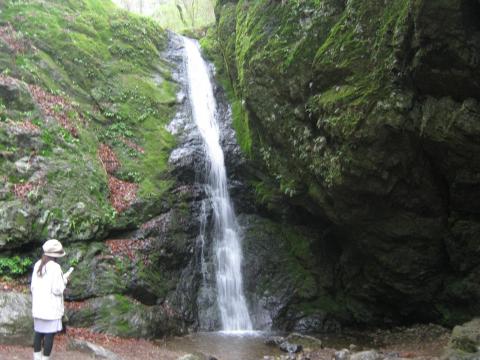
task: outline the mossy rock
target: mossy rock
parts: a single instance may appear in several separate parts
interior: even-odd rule
[[[322,341],[319,339],[315,337],[298,333],[291,333],[293,334],[289,334],[286,338],[287,341],[294,344],[300,345],[305,349],[309,349],[314,350],[323,348],[322,347]]]
[[[319,258],[326,247],[339,275],[332,286],[341,306],[360,323],[376,323],[414,321],[434,321],[454,325],[478,313],[478,289],[473,280],[479,268],[473,239],[480,237],[478,226],[480,161],[471,156],[480,150],[475,140],[480,134],[480,81],[476,54],[480,51],[480,31],[474,18],[479,12],[478,3],[453,0],[440,2],[403,0],[380,2],[321,0],[293,1],[218,1],[216,7],[217,26],[203,43],[217,65],[217,76],[225,83],[233,102],[241,106],[235,110],[238,138],[255,169],[252,182],[257,185],[257,202],[279,218],[292,206],[308,214],[301,222],[307,225],[328,224],[336,234],[334,244],[323,241],[313,252]],[[307,280],[305,289],[315,288]],[[472,35],[477,45],[470,46]]]
[[[476,318],[462,325],[456,326],[453,330],[445,353],[442,358],[446,360],[465,360],[476,359],[480,357],[480,319]]]
[[[170,80],[170,65],[160,58],[167,43],[167,33],[153,21],[122,10],[109,1],[87,0],[62,2],[50,0],[41,3],[6,1],[0,14],[0,22],[8,27],[16,44],[1,43],[3,47],[22,46],[21,51],[1,51],[0,104],[0,171],[8,177],[0,208],[13,212],[2,216],[3,220],[19,215],[8,203],[13,197],[19,210],[29,214],[28,224],[19,224],[16,229],[2,231],[1,244],[8,240],[10,247],[20,247],[35,240],[42,241],[54,236],[64,243],[102,239],[109,231],[133,228],[162,211],[172,182],[168,174],[168,155],[176,141],[164,127],[174,115],[176,104],[176,84]],[[137,184],[136,201],[122,216],[112,207],[108,176]],[[116,174],[106,174],[97,152],[101,144],[106,144],[114,151],[122,168]],[[41,157],[43,168],[23,174],[15,167],[18,161],[34,162]],[[17,189],[25,186],[33,190],[31,197],[19,196]]]
[[[177,334],[182,333],[181,322],[167,315],[164,309],[160,306],[145,306],[130,298],[120,295],[109,295],[109,296],[88,300],[80,309],[71,311],[70,322],[72,326],[91,326],[94,331],[122,337],[145,338],[157,338],[167,334]]]
[[[24,207],[19,199],[14,201],[0,202],[0,248],[17,248],[34,240],[34,236],[33,225],[36,213],[32,207]]]
[[[0,343],[6,345],[15,345],[30,346],[33,338],[33,320],[31,316],[31,296],[27,294],[12,292],[2,292],[0,294]]]
[[[26,84],[24,82],[12,79],[11,82],[3,83],[0,79],[0,102],[10,111],[18,111],[23,112],[35,110],[36,107],[31,95]]]

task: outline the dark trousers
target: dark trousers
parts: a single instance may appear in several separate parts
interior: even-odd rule
[[[53,346],[53,344],[55,333],[41,333],[35,332],[34,339],[34,352],[38,352],[42,351],[42,341],[43,343],[43,355],[46,356],[50,356]]]

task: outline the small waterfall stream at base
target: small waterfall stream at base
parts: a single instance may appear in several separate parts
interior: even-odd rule
[[[198,44],[195,40],[184,38],[184,42],[186,58],[186,67],[188,76],[189,100],[191,105],[193,118],[201,135],[203,141],[206,160],[206,176],[207,180],[206,189],[213,211],[213,242],[216,268],[215,273],[217,292],[217,300],[220,313],[223,332],[252,331],[252,323],[249,315],[243,290],[241,269],[242,253],[238,226],[227,186],[227,178],[223,151],[220,142],[220,133],[217,121],[217,109],[208,67],[201,55]],[[201,238],[207,234],[200,234]],[[203,219],[203,224],[207,220]]]

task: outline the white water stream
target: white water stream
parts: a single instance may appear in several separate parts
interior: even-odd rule
[[[184,38],[187,66],[189,93],[193,117],[202,137],[207,161],[207,190],[213,209],[213,215],[214,237],[213,241],[216,258],[216,281],[218,296],[218,304],[222,322],[223,330],[229,332],[253,330],[243,291],[241,268],[242,256],[238,227],[228,191],[224,155],[220,142],[220,133],[217,121],[217,114],[216,103],[209,74],[209,69],[202,57],[197,42],[188,38]]]

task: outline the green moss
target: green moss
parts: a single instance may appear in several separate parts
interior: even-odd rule
[[[165,299],[167,295],[170,291],[174,290],[176,285],[176,280],[167,277],[165,273],[157,270],[153,268],[140,265],[139,270],[138,277],[139,281],[143,283],[147,289],[159,299]]]
[[[61,214],[54,220],[68,223],[75,240],[90,236],[102,236],[106,228],[113,226],[113,210],[110,205],[106,173],[99,162],[97,150],[101,141],[110,145],[118,155],[121,163],[120,178],[138,183],[140,200],[158,201],[172,185],[167,175],[169,154],[175,142],[165,128],[175,112],[177,87],[170,79],[168,67],[159,57],[166,43],[166,34],[154,21],[119,10],[111,1],[95,0],[63,1],[48,0],[43,2],[27,1],[6,1],[0,15],[1,22],[10,22],[16,31],[20,40],[35,47],[12,57],[4,73],[41,87],[55,95],[60,95],[74,108],[66,114],[80,135],[76,138],[54,122],[45,121],[42,114],[33,112],[28,116],[40,129],[39,154],[49,159],[47,179],[39,206],[62,208]],[[9,160],[2,160],[1,169],[9,169],[9,179],[20,180]],[[92,216],[79,215],[73,212],[79,201],[85,204]],[[6,150],[13,149],[7,136],[0,146]],[[142,152],[125,143],[124,138],[139,146]],[[87,227],[97,228],[97,234],[88,234]],[[32,149],[15,149],[19,156]],[[18,120],[24,120],[25,116],[18,114]],[[8,117],[17,116],[10,111]]]
[[[250,158],[262,163],[272,179],[279,177],[280,181],[273,181],[279,192],[296,199],[314,186],[319,194],[313,200],[321,199],[320,207],[325,207],[326,193],[344,186],[344,175],[355,161],[360,161],[352,150],[359,138],[373,136],[368,127],[381,126],[385,119],[393,119],[395,115],[371,116],[372,109],[381,102],[391,104],[390,98],[395,90],[391,75],[398,67],[398,49],[404,47],[412,17],[419,3],[409,0],[397,0],[384,4],[372,3],[356,0],[343,4],[337,1],[321,0],[294,1],[281,3],[266,1],[242,1],[217,4],[217,27],[209,33],[209,41],[204,41],[208,52],[216,60],[219,76],[231,83],[234,108],[234,122],[240,144],[246,143]]]
[[[108,306],[103,306],[99,308],[95,327],[101,331],[103,327],[107,328],[110,333],[114,332],[116,335],[125,337],[132,336],[134,331],[128,320],[127,314],[132,314],[135,305],[127,297],[120,295],[114,295],[112,303],[108,304]]]
[[[231,103],[232,108],[233,126],[236,131],[237,140],[241,148],[245,154],[250,155],[252,150],[252,138],[250,130],[249,119],[247,111],[244,108],[241,102],[237,100],[233,100],[232,96],[228,97],[234,101]]]
[[[466,337],[460,337],[452,340],[452,348],[467,353],[477,353],[478,348],[477,347],[477,343],[474,341]]]
[[[284,230],[284,235],[288,244],[289,260],[286,265],[288,271],[291,275],[297,291],[298,295],[303,298],[309,299],[315,296],[318,290],[316,281],[314,276],[313,269],[315,265],[315,261],[312,254],[310,246],[310,239],[303,236],[288,228]]]
[[[217,69],[216,74],[217,79],[222,85],[226,93],[227,97],[232,109],[232,125],[236,132],[236,136],[239,146],[246,155],[250,156],[252,152],[252,136],[250,128],[250,120],[247,111],[239,98],[240,94],[236,94],[231,82],[233,74],[230,73],[228,63],[224,57],[226,53],[225,49],[221,49],[221,43],[217,37],[222,36],[222,31],[230,31],[223,28],[221,24],[217,29],[211,28],[206,36],[201,41],[202,48],[205,53],[215,64]],[[228,11],[234,12],[234,7],[230,6]]]

